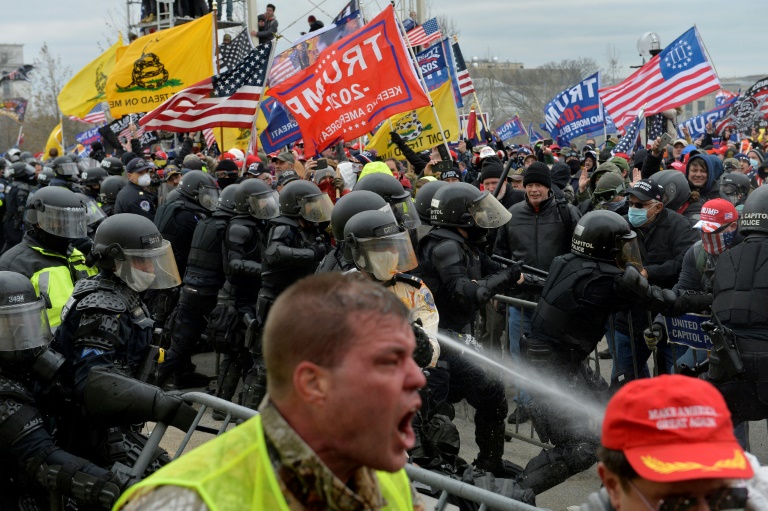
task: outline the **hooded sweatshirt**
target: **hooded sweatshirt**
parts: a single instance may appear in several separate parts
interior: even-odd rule
[[[718,157],[714,155],[704,154],[697,154],[688,161],[685,171],[686,178],[689,178],[689,171],[691,163],[698,160],[703,161],[707,169],[707,183],[701,188],[696,187],[689,181],[692,191],[697,190],[700,192],[701,200],[705,201],[719,197],[719,191],[718,180],[724,171],[722,163]]]

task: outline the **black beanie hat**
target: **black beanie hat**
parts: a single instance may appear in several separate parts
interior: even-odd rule
[[[226,159],[222,160],[217,164],[216,171],[237,172],[239,169],[236,162]]]
[[[128,163],[132,160],[138,157],[137,156],[134,152],[129,151],[129,152],[124,153],[120,158],[123,164],[123,165],[127,166]]]
[[[481,172],[479,178],[479,182],[482,183],[487,179],[493,178],[500,179],[501,175],[502,175],[503,167],[501,163],[493,162],[487,162],[483,164]]]
[[[552,188],[552,182],[550,169],[546,164],[537,161],[533,163],[526,169],[523,180],[524,187],[525,186],[530,183],[538,183],[548,188]]]

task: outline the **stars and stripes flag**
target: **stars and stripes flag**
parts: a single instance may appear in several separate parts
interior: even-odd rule
[[[29,72],[33,70],[34,66],[28,64],[19,67],[8,72],[0,74],[0,83],[6,80],[15,81],[21,80],[26,81],[30,81],[28,76]]]
[[[617,145],[612,150],[612,155],[615,155],[619,153],[630,155],[633,151],[639,132],[640,127],[643,121],[644,108],[641,108],[631,123],[627,127],[626,132]]]
[[[135,125],[131,123],[124,128],[119,134],[119,137],[129,138],[129,137],[138,139],[142,137],[145,131],[143,126],[139,126],[135,133],[131,133],[131,127],[135,127]]]
[[[251,128],[267,75],[273,48],[273,40],[256,47],[232,70],[201,81],[177,93],[141,119],[140,124],[146,129],[179,132],[196,131],[217,126],[228,127]]]
[[[455,63],[457,79],[459,88],[459,92],[462,97],[471,94],[475,92],[474,84],[470,76],[456,37],[454,35],[454,41],[452,45],[453,55]]]
[[[412,47],[428,45],[435,41],[442,39],[442,35],[436,18],[431,18],[420,25],[406,32],[407,41],[408,45]]]
[[[244,30],[227,44],[223,44],[219,46],[220,60],[220,67],[219,72],[223,73],[237,66],[248,54],[254,48],[252,40],[247,30]]]
[[[722,89],[715,95],[715,106],[720,106],[724,104],[728,101],[738,96],[738,94]]]
[[[215,142],[216,144],[216,138],[214,132],[212,128],[207,128],[203,130],[203,134],[205,142],[207,147],[212,147]]]
[[[666,118],[664,118],[663,114],[659,113],[648,117],[646,120],[646,139],[648,143],[652,143],[657,138],[661,136],[666,130]]]
[[[85,123],[96,124],[100,124],[105,123],[107,119],[105,111],[104,103],[98,103],[82,118],[72,115],[69,116],[69,119]]]
[[[641,106],[646,105],[645,112],[650,115],[685,104],[705,95],[720,89],[720,83],[716,73],[708,59],[701,43],[697,28],[693,27],[677,39],[627,79],[617,85],[600,89],[599,94],[605,108],[609,112],[617,127],[621,128],[632,122]]]

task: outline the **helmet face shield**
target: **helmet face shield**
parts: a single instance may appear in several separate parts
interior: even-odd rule
[[[409,196],[402,201],[391,203],[391,208],[398,223],[408,230],[414,229],[422,224],[412,198]]]
[[[308,221],[316,223],[330,221],[333,208],[333,202],[326,192],[321,194],[308,195],[299,199],[300,213],[301,217]]]
[[[618,243],[617,263],[620,268],[626,268],[629,266],[633,266],[639,270],[643,268],[641,252],[637,239],[637,234],[633,232],[622,237]]]
[[[51,333],[44,301],[42,299],[32,302],[0,307],[0,352],[22,351],[47,346],[51,339]]]
[[[89,226],[96,224],[108,216],[106,214],[95,200],[91,199],[85,203],[86,213],[86,224]]]
[[[76,165],[80,169],[81,173],[86,171],[87,169],[100,166],[100,164],[97,160],[90,158],[83,158],[79,160]]]
[[[250,210],[250,214],[256,218],[266,220],[279,216],[279,193],[272,189],[271,191],[253,194],[248,197],[248,202]]]
[[[219,194],[219,189],[214,187],[205,186],[198,188],[198,201],[201,206],[209,211],[213,211],[217,208],[218,204]]]
[[[484,228],[497,228],[507,223],[512,217],[511,213],[492,195],[486,191],[480,198],[468,205],[469,211],[478,226]]]
[[[78,175],[78,165],[70,162],[71,163],[62,163],[56,165],[56,173],[59,175],[75,177]]]
[[[361,270],[373,274],[375,278],[381,281],[388,281],[397,274],[417,268],[418,262],[410,238],[406,230],[392,235],[372,238],[356,239],[356,246],[351,246],[354,263]]]
[[[115,261],[115,274],[119,277],[133,290],[139,292],[149,289],[166,289],[176,287],[182,283],[180,278],[170,242],[163,239],[161,246],[153,249],[135,250],[123,250],[123,259]]]
[[[63,238],[76,239],[85,237],[87,233],[86,207],[72,208],[74,207],[57,207],[49,205],[45,205],[36,211],[37,221],[41,229],[49,233]]]

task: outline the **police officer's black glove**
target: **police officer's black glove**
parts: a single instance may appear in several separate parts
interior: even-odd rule
[[[156,398],[154,405],[154,413],[158,420],[181,430],[187,430],[193,422],[197,414],[196,410],[182,400],[180,396],[168,392],[164,392]]]
[[[316,243],[310,246],[311,250],[314,252],[314,257],[315,261],[320,261],[326,256],[327,251],[326,247],[324,243]]]
[[[626,291],[637,294],[643,294],[650,284],[648,282],[634,266],[629,265],[625,268],[624,272],[619,281],[620,287]]]
[[[391,131],[390,134],[391,141],[395,144],[399,146],[403,144],[404,144],[404,142],[402,138],[396,131]]]
[[[423,328],[421,320],[419,318],[411,324],[416,340],[416,346],[413,355],[413,359],[420,368],[424,368],[428,367],[432,360],[433,354],[433,348],[427,333]]]
[[[515,264],[511,264],[506,267],[504,271],[507,275],[509,283],[513,285],[519,281],[522,274],[522,263],[516,262]]]
[[[712,305],[713,295],[709,293],[686,291],[683,295],[678,296],[674,303],[674,312],[678,315],[690,312],[701,312],[707,310]]]
[[[93,241],[87,237],[74,240],[71,244],[73,248],[79,250],[84,256],[88,256],[91,252],[93,245]]]

